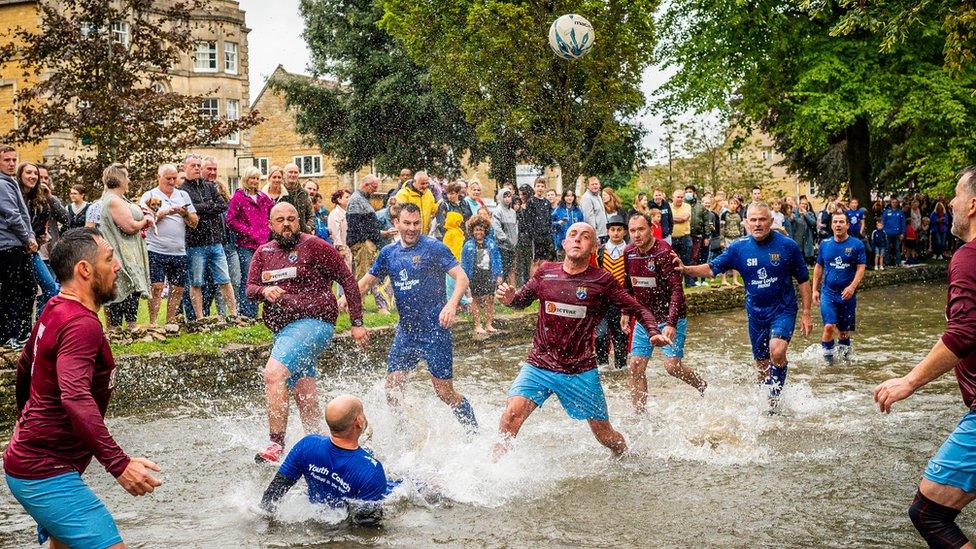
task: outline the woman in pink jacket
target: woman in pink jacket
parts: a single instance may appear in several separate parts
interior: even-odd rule
[[[234,194],[229,203],[226,218],[228,228],[235,234],[241,273],[247,273],[255,250],[269,240],[270,235],[269,218],[274,202],[269,196],[259,190],[261,174],[257,167],[249,167],[243,171],[242,181],[243,185]],[[239,315],[256,318],[257,314],[257,304],[247,298],[244,289],[245,284],[241,284],[237,294]]]

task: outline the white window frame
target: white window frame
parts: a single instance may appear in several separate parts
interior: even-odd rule
[[[193,56],[193,72],[214,73],[218,72],[217,63],[217,41],[197,41]]]
[[[269,159],[266,157],[257,157],[252,159],[253,166],[257,168],[260,172],[262,177],[267,177],[269,169]]]
[[[240,114],[240,101],[236,99],[227,99],[225,103],[225,116],[228,121],[238,121]],[[228,135],[227,140],[227,144],[240,144],[240,136],[239,132],[234,132]]]
[[[94,23],[89,21],[82,21],[80,24],[80,32],[83,38],[87,38],[92,35],[97,33],[98,30]]]
[[[773,160],[773,151],[771,147],[764,147],[762,150],[762,158],[764,162],[768,162]]]
[[[197,110],[201,116],[208,116],[215,120],[219,117],[219,100],[215,98],[206,98],[201,100]]]
[[[234,42],[224,42],[224,72],[228,74],[238,74],[239,45]]]
[[[128,23],[124,21],[112,21],[110,24],[110,35],[113,42],[123,45],[123,47],[128,48],[130,40],[130,27]]]
[[[322,155],[304,155],[300,156],[294,156],[293,161],[299,168],[300,172],[300,176],[319,176],[323,175],[322,168]],[[311,170],[306,170],[306,160],[308,164]]]

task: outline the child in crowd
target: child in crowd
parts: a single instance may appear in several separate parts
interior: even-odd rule
[[[874,270],[884,270],[884,257],[886,252],[887,238],[883,230],[883,220],[879,218],[876,223],[876,228],[871,234],[870,244],[872,251],[874,254]]]
[[[494,292],[502,280],[502,262],[500,252],[493,239],[488,239],[488,234],[491,229],[491,222],[483,217],[480,213],[470,218],[466,224],[468,237],[464,243],[461,255],[461,265],[469,279],[472,299],[471,311],[474,322],[474,332],[480,335],[497,332],[493,325],[493,312]],[[485,318],[483,328],[481,318],[483,313]]]
[[[662,213],[660,209],[656,208],[651,208],[649,212],[652,222],[652,233],[655,239],[659,239],[663,240],[663,232],[661,224],[662,218]]]
[[[924,261],[929,259],[931,252],[930,225],[930,219],[926,216],[921,217],[921,224],[917,232],[917,254],[920,260]]]
[[[464,233],[461,227],[463,222],[463,217],[461,213],[451,211],[447,213],[444,224],[443,233],[443,243],[449,248],[456,259],[460,262],[464,241]],[[446,275],[446,288],[447,296],[450,297],[454,292],[455,279]],[[461,305],[465,306],[470,303],[470,299],[465,295],[461,301]]]
[[[905,258],[904,262],[906,265],[917,264],[917,240],[918,238],[914,220],[910,216],[906,216],[906,226],[904,238],[904,242]]]
[[[626,368],[629,349],[629,337],[622,329],[620,325],[620,311],[617,307],[610,305],[607,310],[605,317],[598,326],[596,332],[596,346],[597,364],[610,364],[609,358],[611,343],[614,351],[614,366],[618,369]],[[627,222],[620,211],[608,216],[607,228],[608,236],[608,241],[597,250],[596,261],[598,267],[608,272],[623,286],[626,278],[624,251],[627,245],[625,238],[627,234]]]

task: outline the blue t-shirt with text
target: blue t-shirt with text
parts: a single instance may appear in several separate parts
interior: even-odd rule
[[[824,275],[822,287],[824,291],[832,291],[839,294],[853,281],[858,265],[866,264],[866,251],[863,242],[857,238],[847,237],[843,242],[837,242],[834,238],[824,239],[820,244],[817,262],[824,269]]]
[[[399,328],[413,332],[428,332],[437,328],[439,324],[439,315],[446,302],[445,274],[459,264],[448,247],[438,240],[421,235],[419,241],[413,247],[404,247],[401,243],[395,242],[383,248],[369,271],[371,275],[381,280],[388,276],[392,283],[399,316]]]
[[[747,315],[767,319],[783,312],[795,312],[798,307],[792,277],[800,284],[809,280],[809,273],[802,251],[796,242],[781,233],[773,231],[764,241],[757,241],[750,235],[734,241],[724,252],[709,263],[712,272],[716,274],[733,269],[739,271],[745,283]]]
[[[279,473],[288,479],[295,480],[303,476],[307,484],[309,500],[314,503],[323,503],[335,507],[343,506],[347,500],[374,501],[380,500],[387,494],[387,479],[382,465],[365,449],[348,450],[336,446],[329,437],[311,434],[304,437],[292,448],[280,468]]]

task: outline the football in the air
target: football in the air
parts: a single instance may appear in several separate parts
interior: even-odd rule
[[[595,33],[592,25],[588,20],[577,14],[566,14],[556,19],[550,26],[548,40],[551,48],[557,56],[565,60],[572,60],[582,57],[592,48],[595,42]]]

